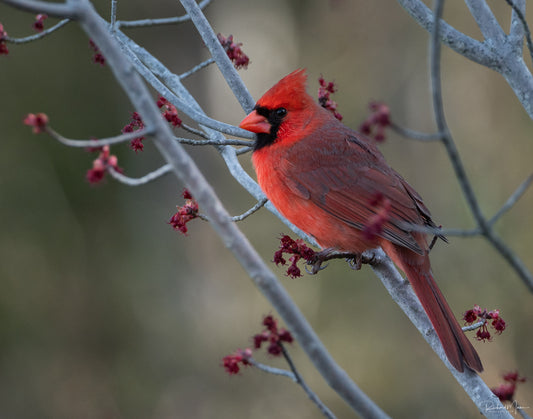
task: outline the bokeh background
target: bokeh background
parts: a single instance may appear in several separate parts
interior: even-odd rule
[[[250,337],[261,330],[260,322],[272,309],[205,221],[192,222],[186,238],[166,224],[181,199],[182,186],[172,176],[136,189],[108,180],[95,187],[84,178],[94,156],[80,149],[68,149],[44,135],[35,135],[21,122],[27,112],[46,112],[54,128],[71,139],[117,135],[134,110],[106,67],[93,64],[87,38],[74,22],[40,42],[10,47],[11,53],[0,60],[0,418],[317,418],[322,417],[300,389],[288,380],[247,369],[237,376],[228,376],[221,366],[222,356],[251,345]],[[301,66],[310,72],[309,89],[316,95],[318,75],[337,82],[336,100],[347,125],[355,128],[366,117],[368,101],[378,99],[389,103],[395,122],[427,133],[434,130],[427,66],[428,36],[395,1],[215,0],[205,11],[216,32],[234,35],[252,61],[241,74],[256,99],[280,77]],[[343,262],[335,262],[318,276],[292,280],[271,265],[337,361],[371,398],[393,417],[479,417],[476,409],[367,267],[354,274]],[[443,48],[443,94],[448,122],[485,214],[493,214],[532,169],[533,124],[502,77]],[[500,384],[502,373],[517,369],[521,375],[533,377],[531,322],[533,312],[532,295],[503,259],[481,238],[451,238],[449,245],[440,242],[431,255],[436,278],[458,316],[474,304],[499,309],[509,328],[490,343],[475,343],[487,370],[481,375],[490,387]],[[438,223],[450,228],[474,226],[442,145],[414,142],[391,134],[381,148],[389,161],[421,193]],[[127,30],[128,34],[158,56],[174,72],[184,72],[208,56],[191,22],[176,26]],[[187,80],[187,85],[211,116],[235,125],[245,116],[214,66]],[[531,189],[497,225],[498,232],[529,268],[533,270],[533,194]],[[187,148],[233,214],[245,212],[254,202],[228,173],[216,150]],[[265,209],[239,225],[268,262],[277,248],[279,234],[288,230]],[[307,382],[340,418],[355,416],[342,400],[325,384],[296,343],[289,349]],[[177,1],[119,1],[119,19],[173,16],[184,13]],[[162,160],[148,140],[144,152],[136,154],[125,145],[112,147],[127,175],[138,176],[161,165]],[[33,17],[0,4],[0,21],[11,36],[31,35]],[[480,34],[464,3],[447,2],[445,17],[457,28],[479,39]],[[519,387],[516,398],[521,405],[533,407],[532,381]],[[506,2],[490,3],[505,29],[511,17]],[[97,0],[94,6],[107,17],[109,1]],[[258,354],[258,360],[284,368],[283,362]],[[241,158],[250,171],[249,155]]]

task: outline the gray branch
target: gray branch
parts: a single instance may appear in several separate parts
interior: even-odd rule
[[[516,10],[525,10],[524,0],[517,0],[517,9],[513,11],[513,18],[510,36],[505,34],[494,17],[485,0],[466,0],[468,5],[485,38],[483,42],[471,38],[457,30],[444,21],[439,19],[441,28],[439,35],[440,41],[458,53],[473,61],[496,71],[502,75],[514,92],[529,116],[533,119],[533,77],[523,59],[521,45],[524,29],[519,27],[519,20]],[[433,29],[433,12],[420,0],[397,0],[402,7],[424,28],[430,33]]]
[[[173,171],[173,167],[169,164],[165,164],[159,168],[154,171],[147,174],[139,178],[132,178],[128,176],[124,175],[110,166],[107,170],[110,175],[118,181],[129,186],[138,186],[146,184],[155,180]]]
[[[71,21],[70,19],[64,19],[59,22],[53,26],[40,32],[40,33],[25,37],[21,38],[15,38],[8,36],[4,38],[6,41],[15,44],[21,44],[30,42],[35,41],[41,39],[64,26]]]
[[[46,127],[45,130],[49,135],[64,145],[71,147],[86,148],[100,147],[108,145],[111,145],[133,140],[133,139],[152,134],[153,130],[147,128],[141,129],[128,133],[113,137],[105,138],[101,139],[81,140],[68,139],[58,133],[50,127]]]

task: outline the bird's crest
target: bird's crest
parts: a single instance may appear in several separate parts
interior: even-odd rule
[[[264,94],[257,103],[259,105],[270,109],[274,109],[280,107],[285,107],[289,109],[300,109],[305,107],[314,100],[306,92],[307,75],[305,69],[297,69],[283,78]]]

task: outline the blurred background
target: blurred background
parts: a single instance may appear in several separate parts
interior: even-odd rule
[[[63,146],[44,135],[35,135],[21,122],[28,112],[46,112],[55,130],[72,139],[118,135],[134,110],[108,69],[92,63],[87,37],[74,22],[37,43],[9,46],[10,54],[0,58],[0,418],[321,418],[300,388],[288,380],[248,369],[230,378],[221,366],[221,358],[239,348],[251,346],[251,336],[262,331],[261,321],[272,309],[206,222],[192,221],[187,237],[173,230],[167,223],[181,199],[182,185],[171,176],[135,189],[108,179],[95,187],[84,179],[95,155]],[[281,77],[300,66],[309,69],[309,91],[316,96],[319,75],[336,82],[339,90],[334,96],[346,124],[355,129],[366,117],[369,100],[387,101],[396,123],[421,131],[434,131],[428,72],[428,36],[395,1],[215,0],[205,11],[216,32],[234,36],[251,59],[248,69],[239,71],[256,99]],[[290,280],[281,268],[271,265],[336,360],[369,396],[393,417],[478,417],[478,411],[367,267],[355,273],[339,260],[317,276]],[[531,171],[533,124],[501,76],[443,48],[443,91],[448,122],[485,215],[493,215]],[[482,378],[493,388],[502,382],[501,373],[518,370],[521,375],[533,378],[531,320],[533,313],[532,294],[502,258],[482,238],[451,238],[448,246],[440,241],[431,254],[435,276],[458,317],[475,304],[500,311],[509,328],[490,343],[475,342],[485,366]],[[416,142],[390,134],[381,148],[388,160],[423,196],[438,225],[468,229],[474,225],[442,145]],[[151,51],[176,73],[185,71],[209,56],[191,22],[176,26],[126,30],[127,34]],[[214,66],[186,80],[186,84],[210,116],[236,125],[245,115]],[[529,268],[533,270],[533,194],[531,190],[497,223],[497,231]],[[254,203],[230,175],[214,149],[187,148],[233,214],[243,213]],[[286,226],[265,210],[239,224],[267,262],[272,259]],[[304,378],[339,418],[356,416],[326,384],[295,342],[289,349]],[[119,20],[172,16],[184,13],[176,1],[119,1]],[[125,145],[112,147],[127,175],[139,176],[163,164],[154,146],[146,139],[144,152],[136,154]],[[0,21],[10,36],[29,36],[34,16],[0,5]],[[480,34],[464,3],[448,1],[444,15],[451,25],[480,40]],[[532,381],[518,387],[515,398],[522,406],[533,406]],[[505,2],[490,4],[507,31],[510,13]],[[97,0],[94,7],[107,19],[109,1]],[[283,362],[258,353],[257,359],[284,368]],[[240,160],[251,171],[248,154]],[[49,18],[45,28],[58,20]]]

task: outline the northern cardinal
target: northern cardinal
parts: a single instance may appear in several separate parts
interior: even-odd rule
[[[436,227],[419,194],[395,171],[389,166],[372,140],[342,124],[333,114],[316,103],[306,91],[306,70],[297,70],[283,78],[262,96],[251,113],[240,123],[240,127],[257,134],[252,159],[260,186],[274,206],[292,223],[313,237],[322,248],[358,254],[380,246],[406,275],[437,333],[450,363],[460,372],[464,372],[464,365],[480,373],[483,369],[479,356],[459,325],[432,275],[428,253],[426,234],[415,231],[408,226],[421,226]],[[382,217],[375,234],[369,234],[366,228],[377,217]]]

